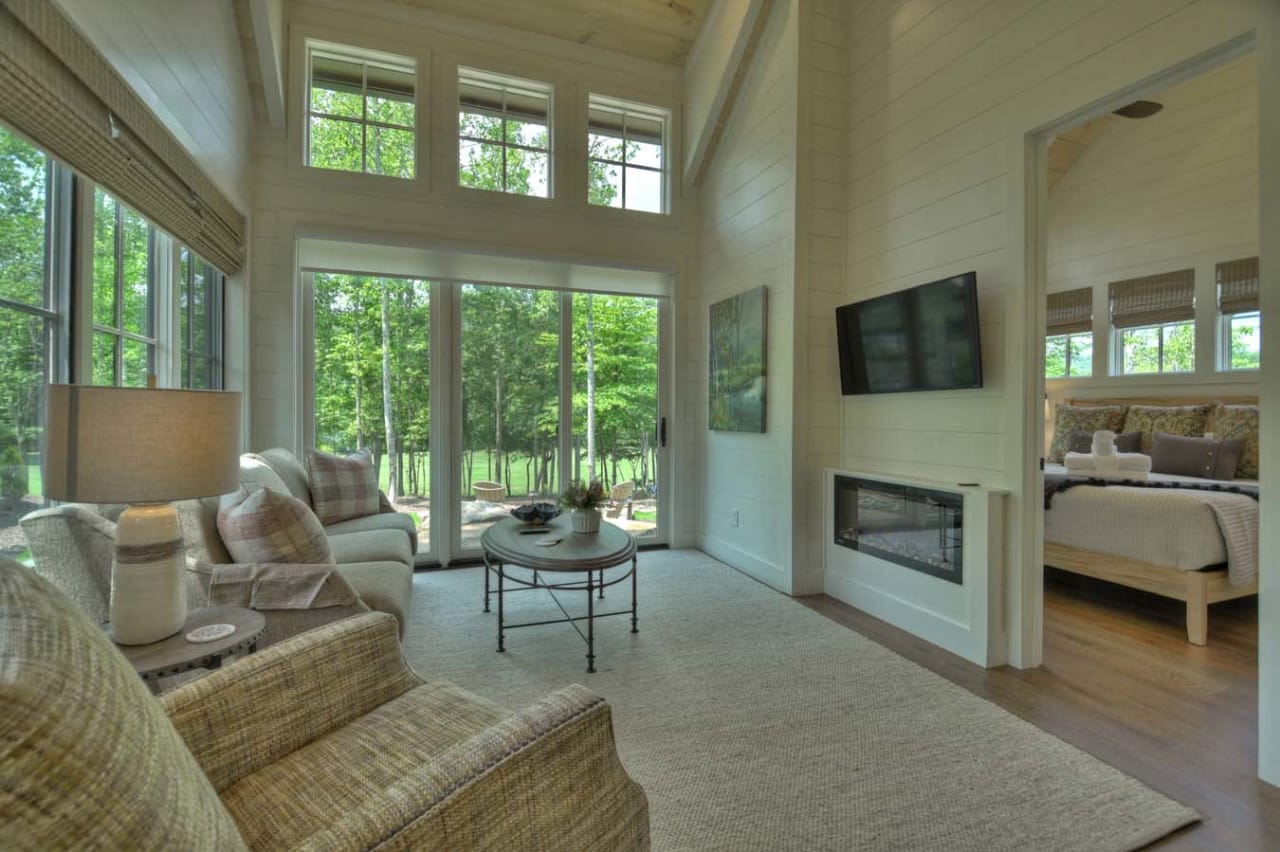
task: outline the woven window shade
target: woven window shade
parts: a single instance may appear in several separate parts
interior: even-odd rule
[[[1092,288],[1087,287],[1048,294],[1048,304],[1046,334],[1050,336],[1089,332],[1092,330]]]
[[[1259,281],[1260,273],[1258,256],[1216,264],[1219,312],[1226,314],[1258,311],[1260,307],[1259,296]]]
[[[1113,327],[1126,328],[1194,320],[1194,268],[1111,283],[1109,287],[1110,311]]]
[[[54,3],[43,0],[0,0],[0,118],[63,162],[99,184],[227,273],[235,273],[244,265],[244,218],[111,66],[65,18]]]

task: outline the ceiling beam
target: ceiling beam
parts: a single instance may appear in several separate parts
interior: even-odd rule
[[[258,62],[261,72],[264,99],[267,117],[271,127],[283,128],[285,116],[284,93],[284,66],[285,42],[284,0],[249,0],[250,16]]]
[[[771,0],[715,0],[701,28],[684,68],[685,112],[683,124],[685,161],[683,173],[685,186],[697,186],[716,146],[722,129],[727,119],[741,79],[750,62],[761,29],[767,16],[765,12]]]

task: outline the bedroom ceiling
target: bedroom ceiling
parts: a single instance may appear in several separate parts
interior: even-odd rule
[[[1064,132],[1050,142],[1048,153],[1049,186],[1050,192],[1094,140],[1111,119],[1111,115],[1104,115],[1092,121]]]
[[[395,0],[405,5],[529,31],[669,64],[683,65],[712,0],[535,0]]]

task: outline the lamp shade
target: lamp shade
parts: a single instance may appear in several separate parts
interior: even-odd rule
[[[118,388],[55,384],[49,386],[43,483],[45,496],[58,500],[95,503],[114,502],[140,503],[165,502],[232,492],[238,485],[238,460],[241,444],[241,396],[240,392]]]

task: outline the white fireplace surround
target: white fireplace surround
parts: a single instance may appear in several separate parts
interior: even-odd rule
[[[1003,533],[1005,489],[866,472],[829,469],[824,471],[824,587],[825,593],[986,668],[1007,663],[1004,609]],[[898,485],[912,486],[959,495],[963,498],[963,580],[958,584],[835,543],[835,479],[837,475]]]

